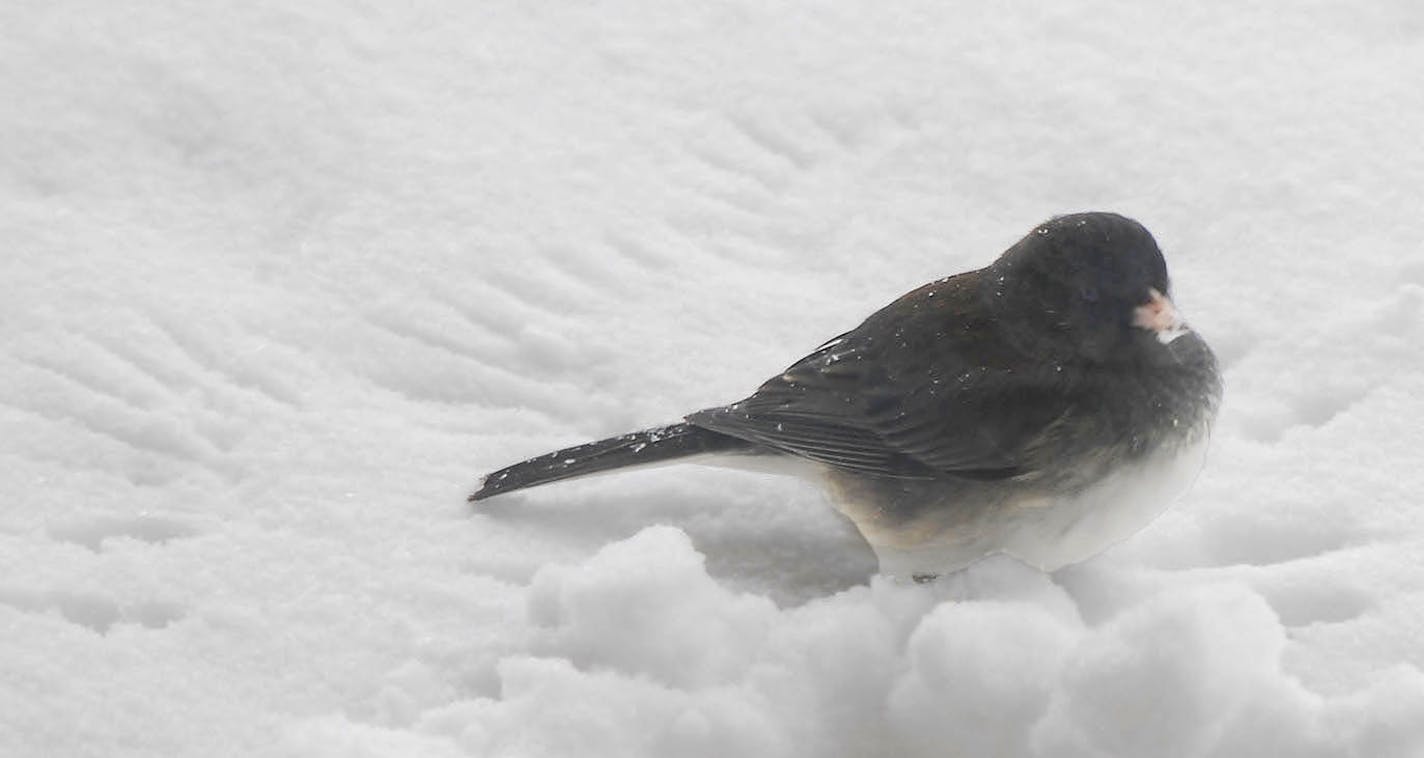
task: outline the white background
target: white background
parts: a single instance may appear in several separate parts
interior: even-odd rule
[[[5,756],[252,755],[322,756],[1419,755],[1424,749],[1424,371],[1424,147],[1424,7],[1415,2],[1200,2],[1173,9],[1137,2],[696,3],[574,2],[8,2],[0,10],[0,751]],[[741,397],[791,361],[918,283],[982,265],[1047,216],[1091,208],[1132,214],[1155,232],[1171,264],[1177,302],[1222,358],[1227,390],[1208,468],[1177,508],[1127,543],[1049,578],[1000,558],[928,587],[877,580],[868,550],[808,484],[686,465],[549,487],[471,507],[463,501],[481,473],[553,448],[660,423]]]

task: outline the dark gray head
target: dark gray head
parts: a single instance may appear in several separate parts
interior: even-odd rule
[[[1169,281],[1165,261],[1152,235],[1140,223],[1115,213],[1093,212],[1058,216],[1036,227],[984,271],[985,294],[1008,339],[1022,350],[1057,360],[1101,362],[1140,360],[1154,350],[1160,351],[1185,330],[1169,299]]]

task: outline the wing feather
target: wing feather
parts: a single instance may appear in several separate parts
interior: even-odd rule
[[[875,475],[917,479],[945,477],[992,479],[1031,474],[1041,463],[1056,426],[1075,411],[1074,392],[1060,373],[1010,349],[998,336],[996,326],[975,303],[978,271],[926,285],[872,316],[858,328],[829,341],[740,402],[695,413],[686,418],[693,424],[837,467]]]

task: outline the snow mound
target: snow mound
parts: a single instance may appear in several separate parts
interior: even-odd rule
[[[1287,631],[1262,597],[1240,583],[1217,583],[1156,594],[1099,626],[1084,624],[1069,593],[1043,576],[1009,560],[990,560],[933,589],[882,580],[793,608],[779,609],[762,597],[728,591],[708,575],[686,535],[674,528],[653,527],[604,548],[583,563],[543,568],[528,589],[527,621],[537,629],[522,652],[512,652],[498,665],[498,695],[440,706],[414,718],[411,731],[422,740],[444,738],[472,755],[567,755],[584,749],[600,755],[909,755],[1250,755],[1406,754],[1424,735],[1417,719],[1424,707],[1424,674],[1401,667],[1366,690],[1332,698],[1309,692],[1282,667]]]

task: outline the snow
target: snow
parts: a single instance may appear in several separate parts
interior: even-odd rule
[[[12,0],[0,16],[0,378],[0,755],[1410,756],[1424,753],[1424,430],[1423,113],[1416,88],[1424,56],[1424,6],[1400,2],[1126,3],[1078,0],[1045,9],[1029,3],[551,3],[134,3]],[[477,476],[512,461],[738,399],[781,368],[908,288],[983,264],[1048,215],[1090,209],[1124,211],[1148,224],[1168,255],[1177,303],[1223,359],[1227,393],[1206,469],[1188,495],[1150,528],[1090,561],[1049,575],[997,558],[929,586],[876,578],[869,550],[808,483],[680,465],[562,484],[467,506]]]

